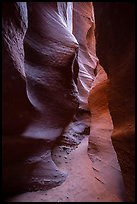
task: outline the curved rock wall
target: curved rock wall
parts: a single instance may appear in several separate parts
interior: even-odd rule
[[[2,29],[3,34],[2,43],[2,51],[3,49],[2,56],[3,60],[2,62],[3,70],[2,68],[3,86],[3,121],[4,119],[3,126],[3,134],[13,134],[20,133],[31,118],[30,117],[30,112],[32,116],[33,109],[30,104],[26,94],[25,80],[22,79],[25,77],[24,66],[24,51],[23,40],[26,33],[28,27],[27,8],[26,3],[3,3],[3,12],[2,25],[3,31]]]
[[[95,26],[94,11],[93,6],[91,2],[74,2],[74,7],[73,5],[74,10],[73,15],[73,32],[79,44],[78,59],[78,64],[79,68],[78,79],[77,85],[79,93],[79,106],[80,108],[85,110],[89,110],[87,99],[95,77],[95,67],[96,69],[98,63],[98,59],[96,56],[96,52],[95,31]]]
[[[134,133],[134,124],[135,120],[134,111],[135,111],[134,106],[134,84],[135,58],[134,39],[135,35],[134,26],[134,3],[127,2],[123,3],[94,2],[93,5],[94,5],[96,25],[97,56],[99,57],[100,63],[103,66],[107,73],[110,81],[110,84],[108,93],[109,107],[112,118],[113,119],[114,129],[112,136],[112,141],[119,160],[125,184],[126,188],[127,196],[128,201],[134,201],[135,185],[135,165],[134,154],[135,150],[134,141],[135,138]]]
[[[63,12],[67,14],[68,5],[62,7],[62,2],[56,3],[28,3],[29,22],[28,27],[27,33],[25,37],[25,62],[26,84],[27,94],[30,101],[39,113],[38,117],[26,130],[23,134],[24,136],[48,139],[54,139],[60,135],[63,129],[69,122],[73,117],[75,111],[78,106],[78,103],[76,97],[76,87],[73,76],[73,63],[75,59],[76,51],[78,44],[76,39],[71,33],[70,29],[67,24],[68,19],[62,16]]]
[[[3,3],[3,92],[3,122],[4,126],[3,137],[3,190],[4,194],[23,191],[50,188],[54,186],[59,185],[65,180],[66,175],[60,171],[52,160],[51,155],[52,142],[56,140],[60,135],[66,125],[73,117],[75,111],[78,106],[76,84],[75,86],[74,75],[73,65],[75,60],[78,44],[75,38],[70,31],[71,21],[68,26],[68,19],[64,21],[66,24],[63,23],[61,14],[70,12],[70,6],[67,2],[65,7],[61,7],[62,3],[26,3],[19,3]]]
[[[53,2],[48,3],[42,2],[19,3],[3,3],[3,71],[3,99],[4,109],[3,120],[4,124],[3,143],[3,185],[4,193],[35,190],[42,189],[47,189],[61,184],[65,179],[66,175],[59,170],[51,158],[51,150],[53,145],[56,140],[62,133],[73,117],[78,107],[78,103],[80,91],[79,85],[77,86],[84,78],[89,80],[88,84],[85,79],[85,84],[83,90],[85,89],[86,97],[91,85],[89,82],[94,76],[94,71],[88,72],[89,66],[93,65],[93,69],[95,68],[97,59],[91,60],[95,54],[92,47],[89,46],[89,40],[94,34],[94,20],[92,16],[92,3],[87,3],[81,4],[82,8],[77,3],[67,2]],[[76,31],[77,25],[82,25],[83,32],[81,37]],[[80,65],[81,79],[78,74],[79,69]],[[86,70],[83,76],[82,69]],[[84,99],[87,107],[88,102]],[[76,33],[76,37],[72,34]],[[78,20],[80,14],[80,20]]]
[[[88,100],[91,113],[91,120],[90,133],[88,147],[88,155],[92,162],[93,170],[97,182],[101,187],[106,189],[103,194],[99,189],[98,191],[100,195],[99,198],[101,201],[105,201],[105,197],[110,197],[110,201],[117,202],[126,201],[125,194],[125,190],[121,170],[118,162],[116,153],[113,146],[111,138],[114,127],[113,126],[113,122],[110,113],[109,109],[108,96],[108,91],[110,82],[106,73],[101,65],[99,63],[96,70],[96,76],[91,88]]]
[[[83,121],[87,120],[88,124],[90,116],[89,111],[84,112],[86,116],[83,120],[83,110],[76,115],[75,114],[78,108],[78,102],[80,109],[90,110],[92,115],[91,134],[89,140],[89,147],[94,156],[90,158],[94,160],[98,153],[98,151],[92,143],[94,139],[100,147],[100,142],[105,135],[103,131],[107,131],[107,135],[111,137],[112,129],[112,123],[108,108],[106,93],[106,88],[108,84],[107,76],[102,67],[99,65],[95,47],[96,45],[94,33],[95,25],[93,6],[91,2],[46,2],[31,2],[27,3],[21,2],[17,3],[3,3],[3,102],[3,177],[3,189],[4,193],[37,190],[46,190],[61,184],[66,178],[66,174],[59,169],[53,161],[51,155],[51,150],[54,145],[58,145],[56,139],[60,140],[62,135],[70,126],[70,133],[73,128],[80,134],[85,128]],[[131,186],[133,178],[129,181],[129,171],[131,175],[133,168],[133,155],[128,152],[133,147],[133,141],[131,135],[133,132],[133,112],[134,108],[133,99],[130,90],[133,91],[133,74],[129,68],[134,63],[134,52],[129,54],[130,50],[134,51],[134,40],[131,40],[131,32],[126,32],[126,22],[130,31],[132,30],[130,22],[133,18],[126,19],[124,13],[126,9],[131,14],[131,8],[130,4],[123,4],[126,6],[116,3],[111,5],[106,3],[94,3],[95,8],[97,44],[97,53],[101,63],[109,76],[110,81],[109,104],[114,124],[114,130],[112,138],[121,166],[126,185],[132,190]],[[112,194],[116,194],[117,200],[122,200],[120,191],[117,187],[122,180],[119,175],[119,180],[113,183]],[[110,139],[107,145],[103,142],[103,150],[106,156],[112,148]],[[73,136],[72,139],[68,131],[69,142],[73,143],[78,139]],[[107,175],[111,166],[107,165],[106,177],[111,178],[111,175]],[[100,120],[96,120],[98,118],[104,121],[103,125],[108,128],[100,127]],[[114,154],[112,166],[116,167],[116,158]],[[109,189],[112,183],[107,181],[106,187]],[[97,134],[102,134],[100,138],[94,136],[95,130]],[[129,159],[128,166],[128,173],[126,172],[127,158]],[[116,32],[117,28],[121,29],[122,33]],[[93,161],[93,167],[95,167],[97,163]],[[89,94],[90,90],[89,103],[87,99]],[[80,117],[82,120],[82,126],[79,120]],[[131,191],[128,191],[131,200]],[[126,33],[124,39],[122,32]],[[129,128],[124,131],[127,124]],[[123,15],[121,19],[121,11],[123,11]],[[123,106],[127,111],[123,112]],[[101,155],[101,159],[103,160],[104,155]],[[102,100],[98,103],[100,96]],[[111,172],[115,173],[111,167]]]

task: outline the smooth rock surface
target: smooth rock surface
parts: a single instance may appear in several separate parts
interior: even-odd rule
[[[60,202],[64,201],[75,202],[99,201],[120,202],[126,201],[124,185],[122,175],[123,174],[127,192],[130,200],[134,200],[133,192],[134,170],[133,166],[134,154],[134,144],[133,146],[134,137],[130,137],[134,132],[134,111],[133,97],[134,93],[133,80],[133,72],[130,72],[130,64],[133,68],[134,56],[134,40],[131,40],[131,32],[126,33],[126,25],[133,31],[131,14],[129,19],[125,18],[126,11],[131,12],[133,7],[125,3],[123,7],[120,3],[111,4],[107,3],[75,2],[28,2],[27,4],[23,2],[16,3],[3,3],[3,85],[4,122],[3,145],[3,194],[7,196],[13,193],[17,193],[19,195],[6,199],[12,202],[34,201],[43,202]],[[98,58],[96,55],[95,22],[93,4],[95,7],[97,47]],[[124,38],[122,33],[116,32],[117,28],[125,33]],[[99,59],[104,68],[99,65]],[[133,52],[129,55],[130,48]],[[124,13],[121,19],[121,11]],[[112,140],[114,145],[113,149]]]
[[[133,2],[117,2],[113,3],[103,2],[94,2],[93,5],[94,5],[96,25],[97,56],[99,57],[100,63],[103,67],[108,75],[110,81],[108,99],[109,103],[109,107],[113,122],[114,126],[114,130],[112,136],[112,141],[119,160],[126,189],[127,197],[128,201],[135,201],[135,6]]]

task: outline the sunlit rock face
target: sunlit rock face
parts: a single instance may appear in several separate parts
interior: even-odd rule
[[[112,139],[114,147],[116,151],[121,168],[126,188],[127,196],[128,201],[134,201],[135,195],[135,185],[134,152],[135,148],[134,143],[134,63],[135,59],[134,48],[134,3],[118,3],[98,2],[94,2],[93,5],[94,5],[96,25],[97,56],[99,57],[101,64],[107,72],[110,82],[108,94],[109,106],[110,112],[113,120],[114,126],[114,130],[112,135]]]
[[[74,16],[73,23],[73,32],[76,38],[79,43],[79,48],[78,55],[77,59],[79,68],[78,79],[78,83],[77,85],[79,93],[79,106],[80,108],[85,110],[89,110],[89,107],[87,101],[88,95],[95,77],[95,67],[96,69],[98,63],[98,59],[96,56],[96,51],[95,30],[95,26],[94,11],[93,6],[91,2],[74,2],[73,9],[74,7],[73,16]]]
[[[70,4],[60,2],[58,3],[28,3],[29,22],[28,27],[27,33],[25,37],[25,62],[26,84],[27,94],[29,99],[32,104],[38,111],[39,114],[34,123],[29,126],[23,135],[30,137],[54,139],[60,135],[63,129],[73,117],[75,111],[78,106],[76,86],[73,75],[75,74],[73,67],[76,55],[76,51],[78,47],[77,39],[72,35],[71,31],[72,23],[67,15],[72,16],[72,14],[68,12],[72,11]]]

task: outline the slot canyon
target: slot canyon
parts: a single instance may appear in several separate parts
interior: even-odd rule
[[[135,91],[135,19],[134,2],[30,2],[2,2],[2,122],[2,194],[4,202],[135,202]]]

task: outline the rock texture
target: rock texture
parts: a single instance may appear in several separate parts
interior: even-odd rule
[[[103,44],[104,38],[97,41],[98,52],[103,50],[99,48],[99,44],[104,49],[103,53],[110,59],[108,61],[100,52],[99,55],[100,61],[107,62],[103,65],[106,70],[109,70],[110,85],[109,85],[107,76],[103,68],[99,65],[99,61],[96,56],[95,23],[93,5],[91,2],[28,2],[27,4],[23,2],[3,3],[3,104],[3,122],[4,126],[3,137],[3,194],[26,192],[29,192],[7,200],[11,201],[36,201],[36,196],[38,201],[53,201],[53,197],[55,202],[66,201],[74,202],[81,201],[125,201],[124,187],[121,172],[111,140],[111,134],[113,139],[119,132],[123,134],[123,121],[117,120],[123,116],[116,117],[119,109],[115,106],[114,99],[120,100],[119,95],[115,90],[121,91],[121,96],[123,90],[120,86],[119,79],[123,79],[117,77],[125,74],[124,69],[116,75],[114,69],[115,62],[112,56],[113,53],[107,54],[108,47]],[[101,10],[97,10],[97,5],[95,2],[95,12],[97,20],[97,34],[103,33],[101,30],[104,22],[100,20],[100,16],[104,14],[107,18],[113,14],[107,13],[110,4],[104,3]],[[114,131],[112,136],[113,126],[108,106],[110,106],[112,117],[114,121]],[[119,136],[114,144],[117,152],[117,141],[119,141],[124,137]],[[108,87],[113,88],[109,93],[109,102],[108,104],[107,93]],[[123,155],[120,160],[121,150],[117,154],[120,162],[124,160]],[[124,65],[121,59],[120,68]],[[116,25],[112,18],[108,25],[112,22]],[[127,53],[126,50],[124,54],[122,60]],[[112,33],[108,33],[110,38]],[[125,118],[125,122],[130,121]],[[30,193],[29,191],[39,191]],[[128,64],[126,68],[128,72]]]
[[[95,75],[95,67],[96,69],[98,63],[98,59],[96,55],[96,51],[95,30],[95,26],[94,11],[93,6],[91,2],[74,2],[74,4],[73,9],[74,7],[73,15],[74,19],[73,20],[73,32],[79,44],[79,48],[77,60],[78,62],[79,71],[78,76],[78,81],[77,85],[79,93],[79,106],[80,108],[85,110],[89,110],[87,100],[89,93],[90,90],[92,86],[92,82],[94,81]],[[80,25],[79,27],[77,26]]]
[[[126,188],[127,196],[128,201],[134,201],[135,197],[135,162],[134,157],[135,151],[135,147],[134,140],[135,142],[134,130],[135,114],[134,116],[135,108],[134,97],[135,93],[134,89],[135,85],[134,86],[135,58],[135,51],[134,46],[135,42],[134,40],[135,36],[134,25],[134,3],[130,2],[122,3],[115,2],[117,3],[99,2],[94,2],[94,5],[96,24],[97,55],[99,57],[101,65],[103,66],[107,73],[110,81],[108,100],[109,100],[109,107],[112,118],[114,125],[114,129],[112,137],[113,144],[119,160]]]
[[[52,156],[53,159],[59,168],[66,172],[67,172],[67,177],[63,184],[54,188],[50,189],[46,191],[28,192],[20,194],[11,198],[6,201],[11,202],[55,202],[121,202],[126,201],[125,196],[124,187],[120,168],[117,159],[117,157],[112,144],[111,137],[113,129],[113,125],[109,111],[108,106],[107,94],[107,90],[109,83],[107,76],[103,68],[99,65],[96,70],[97,74],[93,83],[89,98],[89,106],[92,114],[91,121],[91,125],[90,136],[81,134],[81,130],[82,126],[76,121],[72,122],[69,126],[68,132],[67,132],[70,138],[72,133],[74,133],[73,138],[76,142],[78,137],[83,137],[82,141],[77,146],[77,142],[66,143],[66,140],[61,144],[59,144],[53,149]],[[102,100],[100,104],[100,96]]]
[[[31,190],[36,190],[42,187],[46,189],[60,184],[64,181],[65,176],[57,167],[51,158],[51,150],[53,142],[59,137],[64,128],[73,117],[75,111],[78,106],[76,95],[76,86],[74,80],[74,71],[73,66],[75,59],[78,44],[74,36],[71,34],[69,25],[64,25],[61,14],[65,11],[67,15],[68,8],[61,7],[56,3],[29,3],[26,5],[26,3],[3,3],[3,85],[3,99],[4,109],[3,120],[4,125],[3,142],[3,189],[4,193],[10,193]],[[56,35],[57,31],[61,35]],[[24,58],[25,51],[25,60]]]
[[[94,23],[90,12],[92,11],[92,4],[81,4],[83,8],[82,12],[85,18],[81,15],[81,21],[78,21],[79,16],[76,15],[76,21],[73,26],[73,2],[59,2],[47,3],[41,2],[31,3],[3,3],[3,60],[3,82],[4,86],[3,91],[4,98],[3,102],[4,106],[4,127],[3,150],[3,170],[4,174],[3,179],[3,189],[4,193],[14,193],[22,191],[26,191],[51,188],[62,183],[65,179],[65,174],[60,171],[51,158],[51,150],[58,137],[64,132],[63,138],[66,143],[66,131],[69,143],[73,143],[74,131],[72,131],[72,139],[68,129],[72,130],[71,124],[66,127],[73,118],[78,106],[78,100],[80,93],[79,83],[77,88],[77,77],[80,84],[84,80],[78,76],[79,69],[78,65],[80,62],[80,74],[82,69],[86,70],[90,66],[94,69],[96,65],[92,66],[89,60],[92,58],[91,51],[87,37],[86,37],[88,30],[94,28]],[[84,132],[86,125],[80,113],[80,123],[78,113],[75,115],[75,126],[72,122],[72,126],[80,132]],[[73,34],[73,28],[78,24],[82,23],[85,30],[81,37],[77,32],[76,37]],[[92,69],[90,74],[87,70],[83,77],[88,78],[88,85],[82,89],[89,93],[90,85],[91,73],[94,74]],[[82,57],[88,60],[87,65],[79,61]],[[80,8],[76,2],[74,10],[78,13]],[[79,144],[83,136],[76,138],[76,144]],[[88,105],[85,93],[84,104]],[[88,37],[93,36],[93,31],[88,34]],[[89,5],[88,13],[85,12]],[[84,44],[88,44],[83,49]],[[79,51],[79,43],[81,44]],[[85,86],[87,83],[85,79]],[[84,41],[82,42],[83,35]],[[81,66],[86,66],[83,68]]]
[[[66,7],[64,8],[61,3],[40,3],[28,3],[29,22],[28,27],[27,33],[25,37],[25,62],[26,84],[27,94],[30,101],[39,113],[38,118],[29,126],[23,134],[24,136],[31,137],[47,139],[53,140],[60,135],[64,128],[69,122],[72,119],[76,109],[78,106],[78,102],[76,96],[76,86],[73,75],[75,75],[73,65],[75,60],[76,52],[78,45],[77,41],[71,33],[69,26],[67,24],[67,20],[62,17],[63,12],[67,15],[68,10],[67,9],[68,6],[66,2]]]
[[[125,192],[123,180],[121,172],[117,158],[112,142],[111,138],[113,130],[113,121],[112,121],[109,109],[108,98],[108,93],[109,81],[106,73],[101,65],[98,65],[96,71],[97,74],[91,88],[88,100],[91,113],[91,122],[88,149],[88,154],[92,162],[92,166],[95,176],[95,177],[105,189],[105,194],[111,195],[110,197],[110,201],[115,201],[113,202],[122,201],[126,201],[125,194]],[[105,199],[102,195],[102,202]]]
[[[61,185],[46,191],[28,192],[16,195],[7,200],[9,202],[68,202],[120,202],[124,201],[123,196],[121,178],[117,163],[114,162],[114,165],[117,169],[112,168],[109,163],[98,162],[98,167],[99,171],[95,170],[95,164],[93,164],[87,153],[88,137],[85,137],[79,145],[72,151],[67,155],[64,145],[56,147],[53,152],[53,159],[55,160],[57,165],[67,173],[67,177],[65,181]],[[106,156],[110,158],[113,158],[113,162],[116,158],[116,155],[109,141],[106,146],[110,150]],[[108,138],[110,138],[110,131],[107,132],[107,127],[106,129],[107,139],[103,138],[101,139],[106,143]],[[103,149],[98,153],[102,158]],[[104,177],[102,181],[102,173],[104,174]],[[108,184],[112,184],[111,188]],[[105,176],[104,172],[107,174]]]
[[[31,118],[29,113],[33,114],[33,109],[30,104],[26,94],[26,85],[23,79],[25,77],[24,64],[24,51],[23,40],[27,30],[28,26],[27,8],[26,3],[3,3],[3,7],[2,30],[3,34],[2,43],[2,56],[3,60],[2,62],[3,70],[2,68],[3,87],[2,92],[3,90],[3,133],[13,135],[17,133],[20,133]]]

